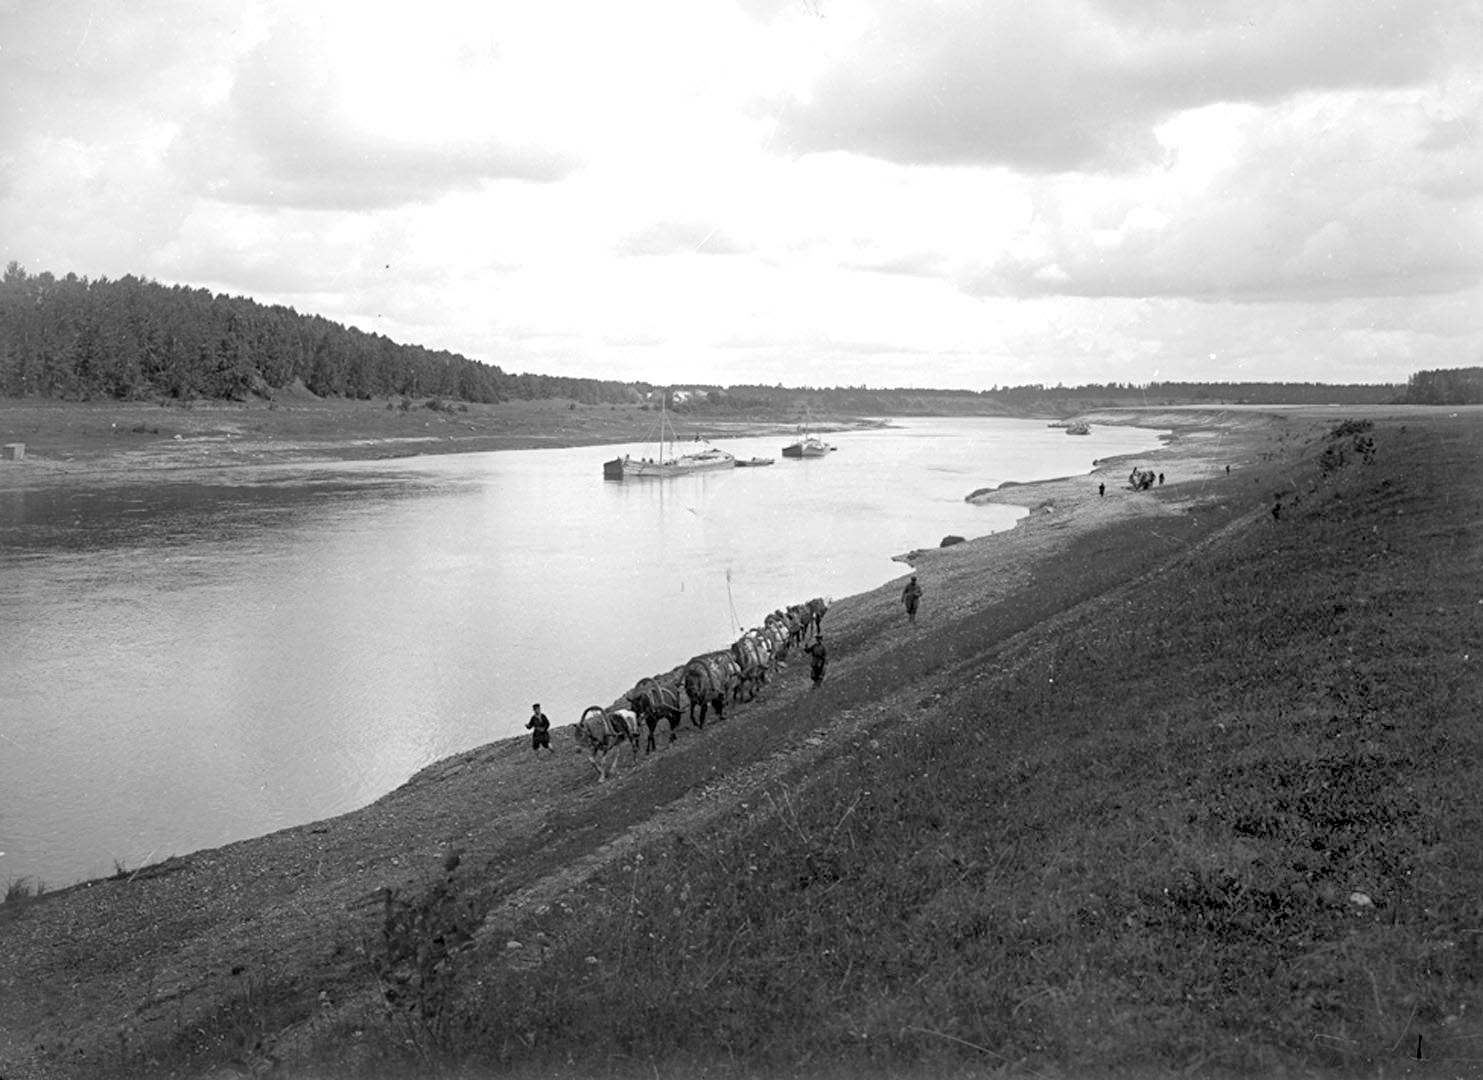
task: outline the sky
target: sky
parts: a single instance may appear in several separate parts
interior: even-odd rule
[[[0,258],[36,273],[139,277],[245,296],[523,372],[669,384],[990,388],[1003,385],[1218,380],[1402,383],[1415,370],[1483,364],[1483,0],[416,0],[0,0]]]

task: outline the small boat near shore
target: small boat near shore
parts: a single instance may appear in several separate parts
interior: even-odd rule
[[[749,459],[736,459],[735,462],[736,467],[758,467],[769,466],[774,464],[775,459],[771,458],[757,457],[753,457]]]
[[[1090,426],[1085,420],[1076,420],[1067,424],[1065,430],[1068,435],[1088,435],[1090,432]]]

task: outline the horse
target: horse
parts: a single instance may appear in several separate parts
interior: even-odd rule
[[[830,599],[820,597],[809,600],[805,606],[805,628],[804,637],[807,637],[807,624],[811,621],[813,633],[815,639],[822,631],[822,621],[830,605]]]
[[[741,674],[739,691],[746,690],[748,699],[755,696],[765,682],[772,665],[773,652],[770,642],[756,629],[747,632],[731,646],[731,656],[737,663]]]
[[[789,605],[784,612],[784,618],[789,631],[789,645],[803,645],[805,635],[811,623],[811,617],[808,612],[808,604],[799,604]]]
[[[633,710],[619,708],[609,709],[594,705],[587,708],[574,728],[574,737],[579,745],[587,750],[590,761],[597,773],[600,783],[615,773],[618,753],[625,741],[631,743],[636,758],[638,741],[638,725]]]
[[[718,719],[724,719],[724,706],[728,693],[735,694],[740,684],[740,667],[729,654],[722,652],[692,658],[686,665],[683,676],[683,683],[689,702],[689,713],[692,724],[698,728],[703,728],[708,708],[714,708]]]
[[[770,613],[766,618],[760,633],[771,649],[774,667],[786,658],[792,641],[792,627],[788,618],[782,611]]]
[[[665,686],[653,677],[645,677],[626,696],[639,721],[647,727],[646,753],[655,750],[655,729],[660,719],[669,720],[669,743],[674,743],[683,713],[680,704],[678,686]]]

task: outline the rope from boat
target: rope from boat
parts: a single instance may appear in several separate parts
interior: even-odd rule
[[[726,570],[725,575],[732,626],[736,632],[740,632],[742,628],[736,613],[731,585],[732,579],[732,572],[730,566]]]

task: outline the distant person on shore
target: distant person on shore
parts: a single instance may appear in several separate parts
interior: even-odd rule
[[[551,746],[549,733],[550,727],[550,721],[542,711],[540,704],[536,703],[532,707],[532,715],[525,726],[532,732],[532,750],[538,752],[543,748],[550,754],[554,755],[555,751]]]
[[[1158,475],[1158,481],[1159,487],[1163,485],[1165,480],[1164,473],[1160,472]]]
[[[905,607],[909,623],[914,624],[918,607],[922,594],[922,590],[914,574],[902,592],[902,600]]]
[[[1098,489],[1099,493],[1099,497],[1105,496],[1105,482],[1099,482]]]
[[[821,633],[805,651],[811,658],[811,679],[815,687],[821,684],[824,678],[827,661],[827,652]]]

